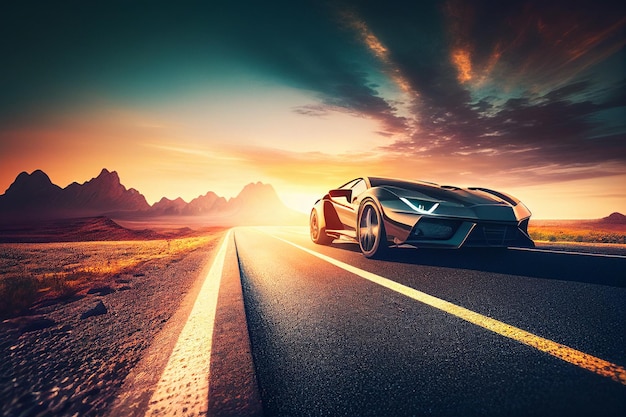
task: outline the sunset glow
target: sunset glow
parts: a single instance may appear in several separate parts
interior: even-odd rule
[[[117,171],[124,186],[139,190],[151,204],[163,197],[190,200],[211,191],[227,198],[235,196],[248,182],[271,183],[287,206],[306,212],[324,192],[362,174],[420,179],[436,183],[501,189],[522,199],[537,218],[601,218],[615,211],[626,213],[626,116],[624,108],[624,31],[626,20],[620,10],[586,1],[562,11],[557,4],[510,2],[496,9],[457,0],[445,2],[398,2],[363,5],[358,2],[320,2],[225,5],[205,5],[194,10],[169,4],[125,5],[76,6],[65,10],[45,4],[32,13],[17,3],[3,13],[0,45],[6,64],[0,71],[0,193],[7,189],[20,172],[41,169],[59,186],[88,181],[104,168]]]

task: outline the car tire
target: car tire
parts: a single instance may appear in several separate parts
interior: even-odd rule
[[[326,234],[324,227],[321,227],[319,215],[316,209],[313,209],[310,216],[310,236],[312,241],[317,244],[324,245],[329,245],[334,240]]]
[[[357,229],[357,238],[361,251],[366,258],[379,258],[383,256],[389,248],[384,225],[380,211],[375,203],[371,200],[367,200],[361,206],[359,210]]]

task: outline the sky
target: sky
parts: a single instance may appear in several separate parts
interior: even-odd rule
[[[0,193],[7,189],[19,173],[42,169],[60,186],[88,181],[104,168],[117,171],[125,187],[138,189],[151,204],[163,197],[190,200],[209,191],[232,198],[249,182],[271,183],[288,206],[306,212],[323,193],[361,175],[398,177],[461,186],[479,186],[504,191],[523,200],[536,218],[555,219],[601,218],[615,211],[626,213],[626,58],[625,54],[626,10],[621,2],[595,1],[308,1],[242,1],[197,2],[125,1],[62,2],[22,1],[0,6]]]

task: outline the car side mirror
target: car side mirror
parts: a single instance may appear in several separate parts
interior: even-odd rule
[[[343,197],[349,202],[351,201],[352,191],[351,189],[335,189],[329,191],[329,194],[331,198],[339,198]]]

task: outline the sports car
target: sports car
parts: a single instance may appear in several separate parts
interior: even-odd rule
[[[361,177],[353,180],[336,189],[331,190],[314,204],[310,214],[310,236],[314,243],[326,245],[343,236],[357,241],[363,254],[368,258],[381,257],[389,247],[405,245],[421,248],[502,247],[535,247],[527,232],[531,212],[521,201],[505,193],[478,187],[463,188],[426,182],[374,177]]]

